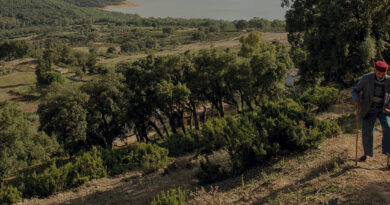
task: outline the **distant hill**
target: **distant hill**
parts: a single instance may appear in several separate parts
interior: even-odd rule
[[[113,5],[118,4],[124,0],[63,0],[63,1],[74,4],[75,5],[82,7],[103,7],[107,5]]]
[[[89,21],[95,21],[101,19],[127,19],[134,17],[133,15],[128,15],[117,13],[103,11],[92,8],[84,8],[88,6],[95,7],[103,6],[109,4],[114,4],[119,2],[119,0],[0,0],[0,29],[10,29],[35,25],[48,25],[52,26],[61,25],[66,25]]]

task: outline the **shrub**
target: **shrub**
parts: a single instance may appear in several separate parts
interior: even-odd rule
[[[184,205],[186,201],[186,193],[179,187],[180,188],[168,190],[166,194],[163,190],[160,195],[159,194],[156,198],[155,197],[151,203],[151,205]]]
[[[192,34],[192,38],[191,39],[195,41],[199,40],[203,40],[206,39],[206,35],[205,33],[201,31],[198,31]]]
[[[9,68],[1,67],[1,64],[0,67],[0,76],[6,75],[11,73],[15,71],[14,70]]]
[[[11,185],[9,186],[1,186],[0,189],[0,202],[3,203],[14,203],[18,201],[22,200],[22,193],[18,191],[19,190]]]
[[[274,155],[278,152],[279,148],[278,143],[274,142],[275,143],[269,143],[266,135],[262,136],[254,123],[255,115],[251,114],[247,114],[242,116],[238,119],[227,118],[228,125],[225,129],[227,140],[227,146],[226,146],[233,164],[234,166],[234,170],[238,172],[242,169],[251,166],[251,165],[264,163],[264,160]]]
[[[203,138],[201,143],[203,148],[201,152],[207,153],[211,153],[211,152],[219,149],[225,146],[226,144],[225,128],[229,126],[225,118],[213,118],[204,123],[204,124],[201,131]]]
[[[155,144],[145,143],[142,143],[134,145],[133,150],[127,156],[127,157],[130,163],[131,164],[137,167],[141,167],[144,171],[144,172],[149,173],[155,171],[160,168],[162,168],[168,164],[172,159],[173,158],[168,157],[168,150],[165,148],[159,147],[159,146]]]
[[[108,54],[114,54],[116,52],[116,48],[112,46],[110,48],[109,46],[106,52]]]
[[[77,157],[72,165],[72,169],[70,171],[68,179],[68,185],[72,187],[75,187],[83,184],[93,179],[98,179],[106,176],[108,174],[107,173],[106,169],[103,164],[103,160],[101,154],[97,149],[96,147],[93,147],[91,151],[85,153],[81,156]]]
[[[272,144],[275,143],[279,144],[281,150],[300,151],[317,146],[322,137],[320,133],[316,134],[318,130],[316,130],[315,125],[316,121],[313,116],[308,113],[304,110],[303,106],[291,99],[286,99],[278,102],[268,102],[263,105],[260,112],[258,113],[259,117],[257,119],[257,126],[260,130],[260,134],[268,139],[268,143]]]
[[[212,183],[226,179],[229,175],[228,171],[227,171],[221,167],[221,165],[216,164],[212,162],[206,157],[206,161],[202,161],[200,162],[200,166],[201,170],[196,175],[198,179],[200,184],[204,185]]]
[[[107,168],[107,171],[109,175],[116,175],[130,170],[134,168],[133,164],[129,164],[129,160],[124,156],[126,156],[130,153],[130,149],[126,148],[122,148],[118,149],[112,150],[105,149],[102,151],[103,155],[104,166]]]
[[[93,179],[97,179],[106,176],[107,173],[105,168],[103,165],[103,161],[101,157],[101,153],[94,147],[91,151],[85,153],[81,156],[75,158],[74,162],[67,162],[64,166],[57,168],[56,162],[54,160],[50,167],[46,168],[43,172],[38,174],[34,172],[29,176],[22,176],[22,186],[23,194],[29,196],[47,196],[52,194],[56,192],[62,191],[68,188],[76,187],[85,183]]]
[[[173,158],[168,157],[168,149],[160,147],[158,145],[147,143],[140,143],[131,145],[125,148],[114,150],[106,151],[108,150],[103,151],[104,164],[107,168],[110,175],[113,175],[122,173],[138,167],[143,169],[145,173],[149,173],[157,170],[157,169],[165,167]]]
[[[317,87],[313,88],[310,88],[304,92],[301,98],[302,102],[309,103],[318,107],[318,111],[323,111],[327,110],[330,106],[335,104],[336,103],[337,103],[339,92],[339,90],[335,88],[327,87]]]
[[[169,154],[172,156],[178,156],[187,153],[192,152],[197,148],[199,147],[199,143],[198,141],[200,133],[197,131],[191,131],[186,134],[179,133],[177,134],[172,134],[168,139],[165,145],[165,147],[169,150]]]
[[[163,34],[170,35],[173,33],[173,28],[171,27],[166,27],[162,28],[162,30]]]
[[[45,169],[42,173],[38,174],[34,171],[31,176],[22,176],[23,195],[28,196],[48,196],[54,193],[65,189],[67,185],[68,177],[69,172],[71,168],[71,163],[69,163],[64,166],[60,168],[57,168],[55,160],[51,165],[51,166]]]
[[[136,42],[127,42],[125,43],[120,46],[122,54],[123,53],[131,53],[140,51],[143,48]]]
[[[333,121],[323,120],[321,121],[319,121],[317,126],[319,130],[323,136],[325,138],[329,138],[334,137],[341,133],[341,128],[338,124],[337,121]]]

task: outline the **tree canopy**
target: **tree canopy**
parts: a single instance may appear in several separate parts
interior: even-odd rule
[[[23,117],[22,112],[13,104],[6,101],[0,103],[0,176],[0,181],[5,177],[6,177],[17,170],[33,163],[42,162],[49,160],[51,155],[56,152],[59,147],[57,142],[54,138],[49,136],[42,132],[36,132],[31,127],[31,123]]]
[[[347,85],[355,82],[357,77],[368,71],[376,60],[390,60],[389,50],[390,34],[390,1],[374,0],[341,0],[335,1],[321,0],[309,1],[293,0],[291,1],[285,0],[282,2],[290,7],[286,14],[286,29],[288,32],[288,39],[292,47],[294,53],[300,54],[305,53],[306,58],[300,60],[298,65],[302,79],[308,83],[313,83],[313,78],[323,77],[328,81],[336,81]]]

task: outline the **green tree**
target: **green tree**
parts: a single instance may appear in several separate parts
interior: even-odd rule
[[[234,23],[234,24],[237,30],[240,30],[238,31],[246,29],[248,26],[248,22],[245,20],[239,20]]]
[[[88,144],[97,144],[103,147],[111,148],[113,142],[115,138],[125,135],[126,115],[127,107],[125,98],[125,86],[123,83],[124,79],[122,75],[110,72],[105,75],[97,77],[83,86],[82,90],[90,96],[87,105],[87,131],[88,139],[87,137]]]
[[[196,72],[199,80],[201,80],[200,88],[205,99],[210,102],[217,111],[219,116],[224,117],[223,102],[230,102],[233,97],[233,93],[231,89],[231,84],[228,80],[227,76],[228,70],[232,69],[232,67],[237,67],[237,56],[231,53],[226,53],[219,50],[214,49],[210,50],[201,50],[193,59]]]
[[[55,72],[51,71],[49,72],[44,72],[38,75],[37,76],[37,87],[43,88],[41,87],[46,87],[54,83],[59,83],[61,84],[65,82],[65,80],[60,73]]]
[[[24,41],[7,41],[1,44],[0,45],[0,59],[12,60],[14,59],[21,58],[29,54],[31,50],[31,45]]]
[[[33,125],[27,120],[23,116],[22,112],[14,105],[6,101],[4,102],[0,102],[0,142],[1,140],[0,149],[0,181],[19,169],[35,163],[44,162],[49,160],[51,155],[56,152],[59,146],[56,140],[42,132],[38,132],[33,129]]]
[[[284,0],[283,3],[291,7],[286,14],[286,29],[288,32],[288,38],[293,50],[300,49],[307,53],[307,60],[297,65],[299,67],[302,82],[306,84],[313,84],[313,78],[318,78],[323,77],[328,81],[332,81],[341,83],[345,85],[353,84],[361,74],[368,72],[373,63],[379,59],[390,60],[389,39],[390,17],[388,14],[390,7],[390,1],[372,0],[351,0],[329,1],[325,0],[311,1]]]
[[[262,35],[258,32],[256,31],[252,31],[254,32],[251,32],[246,36],[241,37],[240,40],[241,44],[241,48],[239,54],[240,56],[247,57],[251,57],[256,54],[258,54],[265,51],[267,48],[267,44],[263,39]]]
[[[97,69],[96,65],[97,61],[96,56],[95,54],[90,54],[88,57],[86,64],[85,64],[88,69],[89,72],[92,73],[96,73],[96,69]]]
[[[139,141],[148,141],[148,131],[151,127],[153,122],[152,119],[155,114],[157,107],[154,91],[157,82],[158,77],[152,71],[156,66],[160,65],[159,59],[152,56],[148,56],[147,58],[139,60],[133,63],[128,63],[122,64],[118,66],[118,70],[124,75],[125,79],[125,97],[127,106],[127,111],[126,115],[129,123],[134,124],[134,130],[137,136]]]
[[[38,112],[40,119],[40,130],[44,131],[49,135],[55,135],[62,148],[69,154],[73,155],[84,146],[87,135],[87,111],[86,107],[89,97],[88,95],[75,88],[67,87],[67,88],[57,84],[50,86],[46,95],[42,100],[38,108]]]

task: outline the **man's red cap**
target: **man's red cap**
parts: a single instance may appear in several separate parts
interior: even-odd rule
[[[377,61],[375,65],[375,69],[381,72],[387,72],[389,67],[387,63],[383,61]]]

